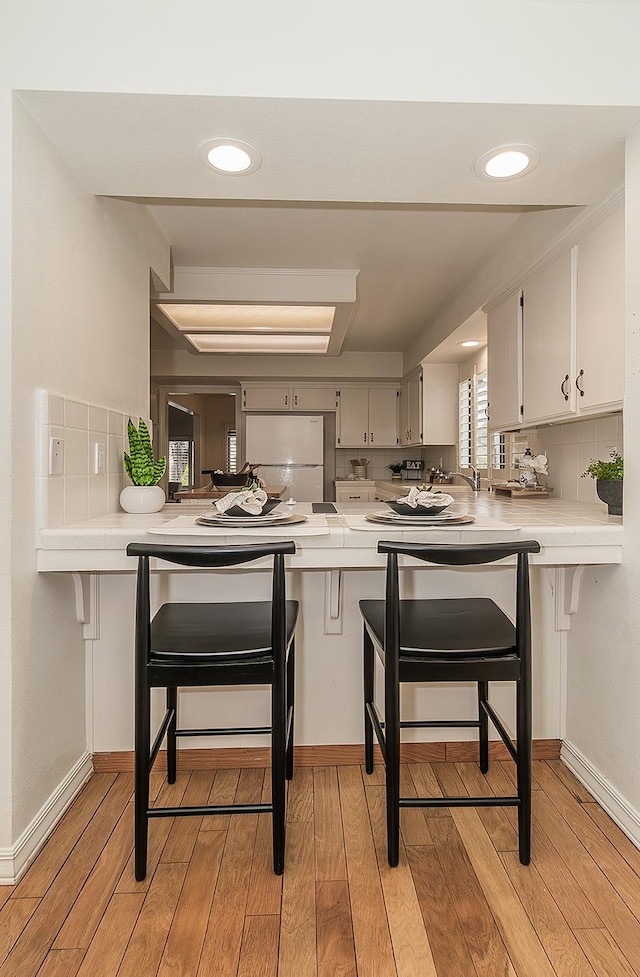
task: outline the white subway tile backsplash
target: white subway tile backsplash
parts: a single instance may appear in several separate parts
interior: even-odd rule
[[[572,444],[576,444],[578,439],[578,424],[575,422],[561,425],[562,439],[561,441],[562,445]]]
[[[88,483],[88,512],[89,518],[99,516],[108,512],[108,479],[107,475],[101,475],[99,476],[90,476]]]
[[[91,406],[89,408],[89,430],[106,433],[108,429],[108,413],[107,409]]]
[[[603,418],[598,418],[596,422],[597,431],[596,438],[597,441],[615,444],[621,432],[619,423],[620,419],[620,415],[611,415]]]
[[[88,404],[38,390],[36,396],[37,480],[37,530],[119,511],[119,494],[125,482],[122,460],[128,414],[97,405]],[[49,447],[51,438],[61,438],[64,443],[64,475],[49,475]],[[105,445],[105,472],[99,475],[94,474],[94,446],[97,442]]]
[[[89,513],[88,500],[89,492],[88,488],[89,478],[85,475],[65,476],[64,493],[64,523],[66,524],[83,520],[88,518]]]
[[[88,448],[88,432],[72,428],[67,428],[65,436],[64,453],[64,468],[65,476],[89,475]]]
[[[68,428],[77,428],[87,431],[89,424],[89,405],[75,401],[65,400],[65,426]]]
[[[562,444],[562,464],[561,487],[561,498],[572,500],[577,500],[577,444]]]
[[[582,420],[576,424],[577,434],[577,440],[579,444],[595,441],[597,436],[597,423],[595,419],[590,419],[586,420]]]

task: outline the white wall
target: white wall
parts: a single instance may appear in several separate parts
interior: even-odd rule
[[[291,354],[286,356],[214,355],[203,359],[182,350],[155,349],[151,361],[151,372],[154,377],[184,377],[186,382],[191,378],[218,378],[222,381],[229,378],[237,379],[276,378],[341,379],[374,378],[399,380],[403,374],[403,358],[401,353],[349,352],[333,357]]]
[[[72,212],[53,211],[57,223],[48,228],[49,204],[39,213],[24,199],[34,256],[21,249],[22,207],[16,207],[16,245],[29,264],[14,258],[17,294],[12,311],[11,246],[11,89],[36,89],[457,101],[640,105],[640,74],[637,70],[637,38],[640,33],[640,7],[628,4],[458,0],[406,0],[391,7],[386,0],[327,0],[320,8],[299,4],[299,0],[251,1],[233,7],[185,0],[178,9],[166,0],[113,0],[107,5],[77,0],[24,0],[4,5],[0,73],[0,333],[5,354],[0,360],[0,473],[5,491],[0,494],[0,691],[0,846],[10,844],[75,752],[78,740],[76,688],[53,703],[45,680],[79,673],[80,636],[72,621],[67,582],[38,581],[33,572],[33,389],[35,382],[56,392],[111,405],[114,395],[127,398],[121,409],[142,410],[147,396],[146,363],[138,328],[139,292],[130,285],[140,268],[145,234],[129,204],[86,199],[47,148],[38,165],[22,157],[14,175],[19,195],[37,197],[41,175],[54,186]],[[638,473],[628,451],[626,520],[630,564],[619,571],[622,585],[608,590],[609,607],[620,616],[615,632],[626,639],[638,634]],[[638,430],[640,399],[631,370],[639,362],[631,341],[628,399],[632,430]],[[628,790],[637,770],[623,751],[613,770],[621,789]],[[450,319],[455,327],[482,303],[475,301],[462,315],[463,301],[443,316],[442,336]],[[38,138],[18,112],[18,149]],[[16,339],[15,402],[12,409],[9,361],[13,329]],[[640,222],[635,199],[629,215],[636,269],[640,267],[635,240]],[[640,681],[634,671],[627,687],[637,717]],[[74,244],[79,224],[90,237],[84,253]],[[79,308],[69,297],[86,284],[93,286]],[[61,708],[72,697],[75,716],[69,723]],[[630,739],[617,736],[611,743],[628,752]],[[8,701],[15,668],[15,716]],[[23,164],[33,176],[29,184],[19,171]],[[111,269],[105,285],[97,268]],[[13,422],[16,450],[10,453]],[[608,717],[617,704],[607,699]],[[429,350],[419,348],[415,363]]]
[[[84,648],[81,631],[75,621],[70,578],[35,574],[35,527],[37,468],[36,387],[86,402],[120,408],[134,416],[147,415],[149,400],[148,349],[149,269],[152,262],[160,275],[168,275],[169,249],[140,206],[88,195],[19,102],[14,115],[13,384],[12,469],[13,473],[11,593],[12,613],[12,832],[14,840],[85,750],[84,681]]]

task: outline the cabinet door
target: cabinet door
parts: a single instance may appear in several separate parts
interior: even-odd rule
[[[413,445],[418,445],[422,444],[422,374],[420,373],[410,378],[409,382],[409,411],[408,415],[409,427],[409,439],[408,444]]]
[[[555,260],[524,288],[523,328],[524,338],[524,423],[528,425],[572,416],[575,412],[574,362],[572,356],[572,332],[574,311],[572,299],[574,292],[575,268],[575,248]]]
[[[369,446],[374,447],[395,447],[398,443],[398,408],[399,392],[397,388],[389,387],[371,387],[368,392],[369,438]]]
[[[519,290],[508,297],[487,315],[487,355],[488,411],[489,429],[497,431],[507,431],[521,426],[523,414],[522,409],[523,400],[522,387],[522,338],[521,291]]]
[[[333,388],[316,386],[318,387],[294,387],[292,392],[293,398],[293,410],[303,410],[336,411],[336,390]]]
[[[576,377],[572,379],[576,388],[578,412],[585,413],[621,408],[624,390],[624,260],[624,210],[622,206],[595,228],[578,243],[577,276],[577,344]]]
[[[402,446],[411,444],[409,427],[410,423],[409,417],[410,415],[410,381],[405,381],[401,386],[400,390],[399,407],[399,439]]]
[[[266,386],[248,386],[243,388],[243,410],[258,410],[262,411],[281,410],[291,410],[291,390],[289,386]]]
[[[360,447],[369,445],[369,416],[368,412],[369,394],[368,389],[364,387],[356,388],[342,387],[340,391],[339,402],[339,413],[337,429],[338,433],[337,442],[340,447]]]
[[[423,410],[422,432],[424,444],[437,445],[456,444],[458,435],[458,364],[424,364],[423,369],[422,396]]]

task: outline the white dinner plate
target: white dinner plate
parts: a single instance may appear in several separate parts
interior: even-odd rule
[[[272,515],[239,517],[222,515],[204,515],[196,518],[195,522],[200,525],[213,527],[238,528],[251,528],[294,525],[307,521],[307,515],[290,515],[285,513]]]
[[[366,521],[388,525],[397,525],[425,528],[429,526],[450,526],[467,524],[475,522],[475,517],[470,515],[447,513],[429,516],[406,516],[385,512],[377,512],[365,516]]]

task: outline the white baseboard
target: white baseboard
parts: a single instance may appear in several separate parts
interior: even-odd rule
[[[90,753],[85,753],[79,759],[53,792],[12,847],[0,849],[0,885],[15,884],[34,858],[82,786],[89,778],[93,771],[92,757]]]
[[[561,759],[576,777],[587,789],[633,843],[636,847],[640,848],[640,812],[631,806],[627,800],[612,786],[598,769],[572,744],[565,740],[561,748]]]

